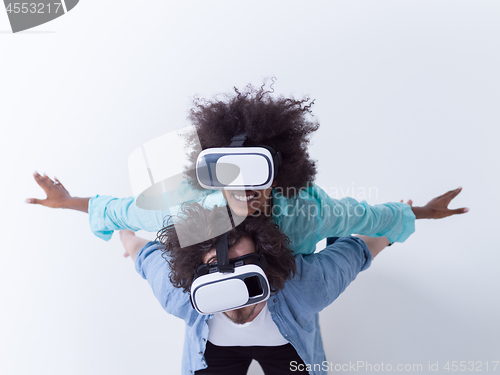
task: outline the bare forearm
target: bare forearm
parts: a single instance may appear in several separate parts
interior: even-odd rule
[[[125,252],[124,256],[130,256],[133,261],[135,261],[136,256],[139,251],[148,243],[148,240],[140,237],[135,236],[134,232],[127,230],[120,230],[120,238],[124,247],[126,252]]]
[[[144,246],[147,242],[148,241],[134,241],[134,244],[127,251],[131,259],[135,262],[136,257],[139,252]]]
[[[387,237],[370,237],[362,235],[354,235],[357,237],[361,238],[365,243],[369,249],[370,253],[372,254],[372,258],[376,258],[374,257],[379,254],[384,248],[388,246],[390,242],[389,241]]]
[[[89,197],[83,198],[75,197],[71,197],[67,199],[62,203],[61,208],[75,210],[83,212],[88,213],[88,206],[90,198]]]

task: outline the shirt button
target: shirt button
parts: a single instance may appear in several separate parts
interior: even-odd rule
[[[276,303],[277,301],[277,299],[274,299],[273,302]]]
[[[201,339],[203,340],[201,341],[206,342],[206,339],[204,338]]]
[[[197,354],[201,355],[204,353],[200,352]]]

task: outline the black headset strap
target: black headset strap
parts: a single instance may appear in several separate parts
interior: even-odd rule
[[[228,245],[227,232],[218,238],[216,243],[216,247],[217,265],[219,272],[226,273],[234,273],[234,265],[230,265],[229,260],[228,249]]]
[[[236,135],[231,139],[231,143],[229,147],[242,147],[247,138],[247,137],[246,133],[241,133]]]

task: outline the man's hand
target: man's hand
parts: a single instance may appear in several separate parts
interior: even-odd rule
[[[46,199],[42,199],[30,198],[26,200],[26,203],[33,204],[37,204],[48,207],[55,208],[64,208],[76,210],[88,213],[88,203],[90,198],[84,198],[72,197],[66,189],[58,179],[54,178],[55,182],[45,174],[43,176],[36,172],[34,174],[35,180],[44,191],[47,197]]]
[[[421,207],[414,207],[412,201],[410,200],[406,203],[412,206],[412,210],[416,217],[416,219],[439,219],[458,214],[463,214],[469,211],[469,208],[448,209],[449,203],[461,192],[462,188],[461,187],[454,190],[448,192],[429,201],[425,206]]]

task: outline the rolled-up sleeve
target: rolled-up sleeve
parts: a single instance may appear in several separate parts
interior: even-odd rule
[[[170,217],[177,214],[181,206],[179,205],[171,205],[163,209],[144,209],[137,206],[135,197],[120,198],[116,198],[109,196],[101,196],[97,195],[89,200],[89,207],[88,205],[90,227],[93,233],[100,238],[107,241],[111,238],[114,231],[117,230],[128,229],[133,231],[144,230],[150,232],[155,232],[163,228],[167,223]],[[227,204],[221,191],[212,191],[210,190],[198,191],[191,188],[185,182],[183,192],[176,192],[178,196],[174,198],[165,198],[165,201],[176,202],[180,202],[182,197],[187,202],[198,202],[206,207],[212,207],[217,204],[219,206]]]
[[[352,198],[345,198],[335,201],[328,197],[330,210],[323,209],[325,213],[321,218],[323,222],[319,232],[321,239],[332,236],[346,236],[352,234],[360,234],[375,237],[380,237],[385,236],[392,242],[404,242],[415,230],[415,215],[408,204],[393,202],[371,206],[365,201],[359,202]],[[331,214],[326,215],[327,212],[331,212]]]
[[[116,198],[108,196],[97,196],[91,198],[89,202],[89,219],[90,227],[93,233],[100,238],[107,241],[111,238],[114,231],[117,230],[128,229],[134,231],[143,230],[151,232],[155,232],[162,228],[165,220],[170,216],[170,211],[152,210],[145,210],[138,207],[135,203],[134,197],[122,198]]]

